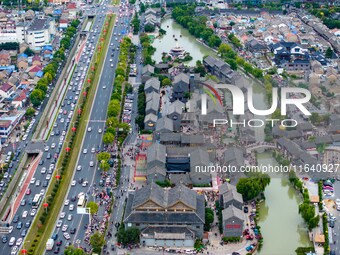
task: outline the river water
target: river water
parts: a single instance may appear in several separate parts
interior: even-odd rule
[[[259,223],[264,240],[262,250],[257,254],[266,255],[278,255],[295,254],[295,248],[300,247],[309,246],[307,231],[304,225],[301,217],[298,213],[298,206],[301,201],[295,190],[289,184],[289,182],[285,176],[272,176],[271,182],[265,191],[265,201],[261,203],[259,218]],[[173,20],[168,18],[162,22],[161,27],[168,33],[161,38],[155,39],[153,45],[156,49],[153,59],[157,62],[161,61],[162,52],[167,52],[176,45],[173,35],[178,39],[177,43],[190,53],[193,59],[186,64],[194,66],[197,60],[202,60],[205,55],[216,55],[212,50],[200,43],[183,28]],[[253,88],[254,106],[258,109],[268,109],[264,88],[250,79],[249,83]],[[270,153],[263,152],[257,154],[258,158],[258,163],[264,165],[277,165],[277,163]],[[256,127],[255,134],[257,141],[264,141],[264,129]],[[254,118],[265,118],[257,116]]]
[[[190,52],[190,55],[194,58],[190,61],[184,63],[191,66],[195,66],[197,60],[202,60],[204,56],[211,55],[215,55],[215,52],[210,49],[204,45],[196,41],[195,37],[194,37],[185,29],[180,25],[175,22],[171,17],[164,19],[160,27],[165,30],[166,34],[160,38],[155,39],[152,45],[156,48],[156,52],[154,53],[153,58],[157,63],[162,61],[162,53],[164,52],[169,53],[170,49],[177,45],[183,47],[185,51]],[[174,38],[178,39],[176,42]]]

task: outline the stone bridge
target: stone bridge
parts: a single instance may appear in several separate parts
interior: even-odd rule
[[[251,153],[252,150],[262,149],[266,149],[271,148],[271,149],[275,149],[278,147],[273,143],[262,142],[260,143],[255,143],[251,144],[246,147],[246,152],[247,154]]]

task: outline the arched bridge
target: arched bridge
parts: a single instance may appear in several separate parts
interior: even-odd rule
[[[261,148],[266,149],[268,148],[275,149],[278,147],[273,143],[261,142],[259,143],[254,143],[247,146],[246,149],[247,154],[251,153],[252,150],[263,149]]]

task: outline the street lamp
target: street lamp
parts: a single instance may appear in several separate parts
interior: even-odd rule
[[[27,249],[24,248],[26,242],[27,243],[31,241],[24,241],[23,243],[23,247],[21,251],[22,254],[27,254],[28,250],[27,252]]]
[[[49,195],[44,197],[44,202],[43,206],[45,209],[47,214],[47,209],[49,205],[46,200],[48,196],[49,197],[53,195]]]

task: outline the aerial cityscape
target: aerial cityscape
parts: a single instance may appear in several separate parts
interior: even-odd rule
[[[3,0],[0,6],[0,236],[0,255],[47,255],[51,254],[82,255],[90,254],[105,255],[199,254],[210,255],[340,255],[340,123],[340,1],[334,0],[108,0]]]

